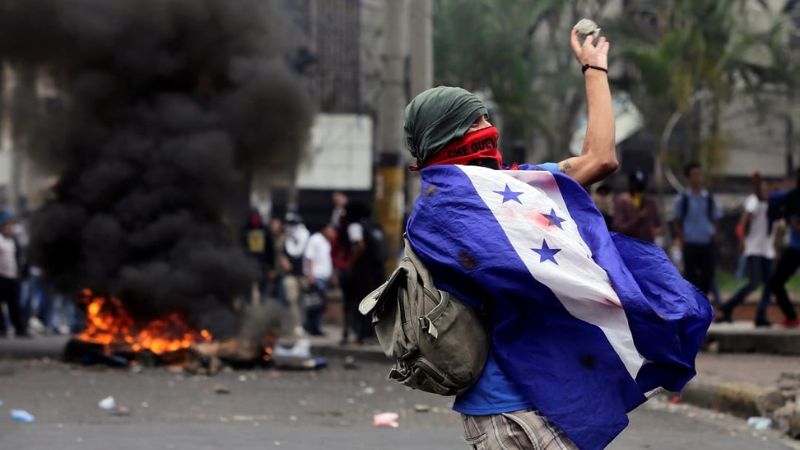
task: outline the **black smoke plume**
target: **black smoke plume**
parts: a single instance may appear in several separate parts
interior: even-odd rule
[[[294,51],[284,43],[291,32],[276,5],[267,0],[0,0],[0,56],[15,69],[22,84],[45,73],[61,94],[58,101],[44,104],[34,96],[16,95],[11,117],[34,161],[59,176],[51,198],[30,220],[31,257],[60,289],[75,292],[83,288],[120,298],[135,318],[143,320],[176,311],[212,331],[227,327],[233,298],[248,291],[255,271],[238,247],[237,231],[245,212],[250,176],[259,171],[278,173],[295,170],[312,116],[303,83],[287,63]]]

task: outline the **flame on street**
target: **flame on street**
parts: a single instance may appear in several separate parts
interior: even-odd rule
[[[135,352],[147,350],[155,354],[163,354],[187,349],[197,342],[208,342],[212,340],[212,335],[206,330],[195,331],[176,312],[161,319],[154,320],[142,326],[137,324],[125,309],[119,298],[96,296],[89,290],[83,290],[83,298],[87,305],[86,312],[86,328],[77,338],[83,341],[99,344],[109,347],[126,347]]]

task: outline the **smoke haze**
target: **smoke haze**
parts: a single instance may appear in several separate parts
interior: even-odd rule
[[[31,217],[31,257],[59,287],[72,292],[84,288],[119,297],[135,318],[146,319],[178,310],[198,325],[217,331],[228,327],[232,298],[247,292],[255,271],[236,244],[251,175],[259,171],[279,172],[294,170],[310,124],[311,113],[303,84],[286,62],[293,50],[281,42],[291,33],[275,4],[263,0],[0,0],[0,53],[13,66],[23,84],[40,71],[51,75],[64,100],[43,106],[30,89],[15,97],[12,113],[15,126],[24,132],[26,150],[37,164],[59,175],[52,198]]]

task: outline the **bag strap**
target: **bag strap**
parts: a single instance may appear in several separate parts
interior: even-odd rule
[[[404,237],[404,257],[408,259],[413,266],[415,271],[421,278],[424,286],[431,288],[433,285],[433,281],[429,272],[413,250],[407,237]]]
[[[438,336],[438,331],[432,322],[440,315],[449,299],[449,294],[437,288],[434,283],[431,274],[413,250],[406,234],[404,237],[404,259],[410,264],[409,276],[416,276],[420,278],[422,282],[422,286],[416,285],[417,295],[424,296],[427,292],[436,299],[436,306],[429,311],[424,311],[420,312],[419,317],[421,327],[435,340]],[[417,305],[423,305],[426,303],[420,300]]]

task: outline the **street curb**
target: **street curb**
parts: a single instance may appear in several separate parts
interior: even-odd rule
[[[765,329],[755,329],[747,330],[735,329],[713,328],[708,331],[705,341],[705,348],[714,347],[714,351],[722,353],[753,353],[787,355],[795,356],[800,355],[800,329],[781,330]]]
[[[748,383],[738,382],[727,382],[705,378],[699,375],[687,385],[681,394],[681,399],[685,402],[697,406],[731,414],[743,418],[761,415],[756,402],[759,397],[770,391],[766,388]]]

